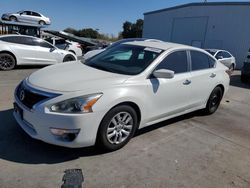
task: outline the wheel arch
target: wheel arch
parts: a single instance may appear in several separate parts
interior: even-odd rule
[[[225,86],[224,88],[223,84],[219,84],[214,88],[219,87],[222,89],[222,95],[223,97],[225,90]]]
[[[15,55],[11,52],[6,50],[2,50],[4,51],[0,51],[0,54],[5,53],[6,53],[13,56],[15,60],[15,61],[17,65],[17,59]]]

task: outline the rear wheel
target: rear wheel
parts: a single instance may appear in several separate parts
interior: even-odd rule
[[[206,114],[213,114],[218,108],[220,104],[223,94],[223,92],[221,88],[220,87],[216,87],[212,92],[210,95],[210,96],[207,102],[205,110],[204,110]]]
[[[10,54],[6,53],[1,53],[0,56],[0,69],[3,70],[10,70],[14,69],[16,65],[16,61],[14,57]]]
[[[138,120],[137,117],[135,110],[131,107],[126,105],[122,105],[116,107],[112,109],[106,114],[101,123],[100,126],[97,137],[97,144],[103,149],[110,151],[118,150],[119,149],[126,145],[133,136],[137,127]]]
[[[17,21],[17,18],[14,16],[12,16],[8,19],[10,19],[10,21]]]
[[[235,68],[234,64],[231,64],[229,68],[230,72],[233,72]]]
[[[74,56],[70,55],[66,55],[63,60],[63,62],[74,61],[76,60]]]
[[[45,25],[46,24],[42,19],[40,22],[39,20],[39,25]]]

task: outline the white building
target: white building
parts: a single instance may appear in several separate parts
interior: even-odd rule
[[[250,2],[213,2],[209,3],[192,3],[169,8],[145,13],[144,16],[144,24],[143,37],[148,38],[154,38],[162,40],[185,44],[203,48],[212,48],[228,50],[236,57],[237,64],[237,68],[241,68],[246,58],[246,55],[250,46]]]

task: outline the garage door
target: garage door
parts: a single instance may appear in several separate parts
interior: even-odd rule
[[[190,17],[186,18],[174,18],[173,22],[172,29],[171,41],[173,42],[190,45],[194,45],[198,47],[202,47],[204,46],[204,42],[207,29],[208,17]]]

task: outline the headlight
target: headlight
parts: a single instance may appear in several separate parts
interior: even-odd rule
[[[98,100],[102,95],[102,93],[98,93],[98,94],[87,95],[69,99],[66,100],[55,104],[50,107],[50,110],[53,112],[66,113],[87,113],[92,112],[92,108],[93,106]]]

